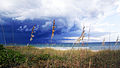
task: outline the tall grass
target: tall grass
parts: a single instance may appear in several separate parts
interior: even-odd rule
[[[35,25],[34,25],[31,32],[30,42],[26,45],[29,46],[29,44],[33,39],[34,35],[33,35],[35,27]]]
[[[91,31],[89,26],[88,36],[87,45],[88,47],[88,43],[90,39],[90,31]]]
[[[51,41],[52,41],[53,35],[54,37],[55,27],[55,20],[53,20],[53,24],[52,29]]]
[[[117,45],[119,40],[119,34],[118,37],[117,37],[115,45]]]
[[[3,38],[5,46],[6,46],[6,39],[4,29],[1,23],[0,25],[2,30]]]
[[[84,41],[83,40],[85,36],[85,26],[83,26],[83,28],[82,32],[80,36],[76,41],[77,42],[73,43],[72,48],[72,50],[74,46],[78,44],[82,41],[82,45],[84,45]]]
[[[105,43],[105,39],[104,37],[102,44],[104,47]]]

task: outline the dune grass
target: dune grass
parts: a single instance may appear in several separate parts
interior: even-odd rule
[[[31,68],[29,67],[36,68],[119,68],[120,66],[120,50],[106,50],[95,52],[90,51],[92,50],[55,50],[50,48],[46,48],[40,49],[33,47],[17,46],[8,46],[4,48],[7,49],[18,52],[20,52],[20,54],[24,55],[26,59],[25,62],[18,65],[14,66],[14,68]]]

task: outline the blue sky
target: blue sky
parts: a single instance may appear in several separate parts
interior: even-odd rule
[[[80,35],[81,34],[83,25],[86,27],[85,30],[86,36],[84,40],[85,42],[87,39],[89,28],[91,29],[90,34],[90,41],[88,42],[101,42],[105,37],[106,41],[109,41],[109,35],[110,37],[110,41],[115,41],[117,37],[120,33],[119,29],[120,27],[119,23],[120,21],[120,0],[34,0],[36,1],[30,0],[1,0],[0,3],[0,23],[4,29],[6,42],[9,43],[25,43],[29,42],[30,35],[32,28],[33,25],[37,25],[35,27],[35,34],[34,32],[35,37],[34,37],[32,42],[30,43],[50,43],[51,32],[52,28],[52,22],[55,18],[56,23],[55,34],[53,41],[55,43],[73,43]],[[3,37],[3,33],[1,29],[0,27],[0,40],[2,44],[4,42]]]

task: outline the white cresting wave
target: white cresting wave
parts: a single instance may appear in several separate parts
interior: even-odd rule
[[[73,48],[72,47],[36,47],[41,49],[42,48],[51,48],[57,50],[68,50],[72,49]],[[89,49],[89,47],[73,47],[74,50],[75,48],[75,50],[80,49]]]

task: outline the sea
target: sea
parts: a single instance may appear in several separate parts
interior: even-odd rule
[[[82,43],[78,44],[74,44],[73,46],[73,43],[54,43],[50,44],[46,43],[42,44],[29,44],[35,47],[42,48],[51,48],[59,50],[68,50],[73,48],[74,49],[84,49],[97,50],[109,50],[107,49],[114,50],[120,50],[120,43],[119,41],[117,45],[115,45],[115,42],[105,42],[104,46],[103,44],[102,46],[102,42],[91,42],[89,43],[84,43],[84,45],[80,44]],[[13,46],[28,46],[24,44],[15,44],[17,45],[12,45]],[[7,46],[11,46],[11,45],[7,45]]]

